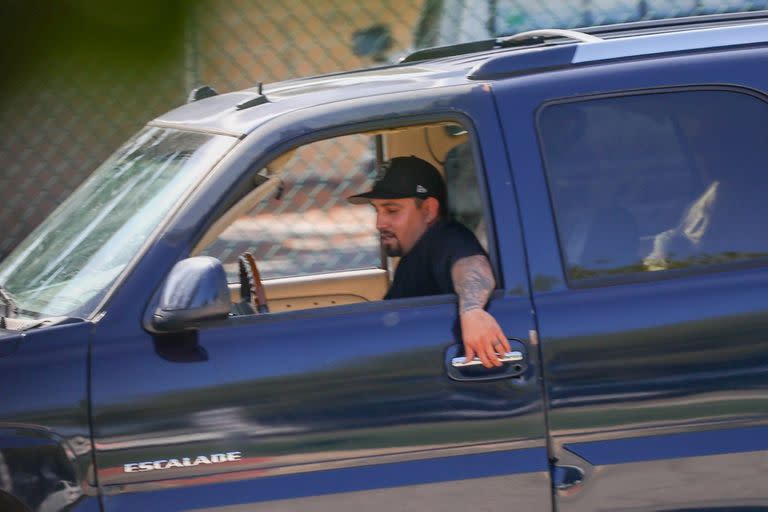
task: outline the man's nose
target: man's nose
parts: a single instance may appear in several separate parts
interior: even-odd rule
[[[380,231],[384,230],[387,224],[385,218],[381,215],[377,215],[376,220],[376,229]]]

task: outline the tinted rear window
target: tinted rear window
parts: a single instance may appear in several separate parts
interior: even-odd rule
[[[763,260],[768,254],[768,238],[762,222],[768,213],[766,163],[768,159],[768,105],[761,98],[732,90],[699,90],[632,95],[553,104],[543,108],[539,120],[540,137],[561,249],[569,281],[698,268]]]

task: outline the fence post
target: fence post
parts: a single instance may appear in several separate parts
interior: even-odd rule
[[[198,42],[197,7],[198,2],[190,2],[185,18],[184,35],[184,86],[186,90],[184,92],[185,97],[193,88],[203,85],[199,83],[199,46]]]

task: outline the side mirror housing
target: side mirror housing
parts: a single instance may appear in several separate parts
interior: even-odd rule
[[[152,325],[158,332],[168,332],[193,329],[201,322],[226,319],[230,311],[230,297],[226,275],[222,263],[213,257],[198,256],[179,261],[172,269],[163,286],[159,304],[153,315]]]

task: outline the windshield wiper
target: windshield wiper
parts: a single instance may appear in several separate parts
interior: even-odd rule
[[[14,315],[18,312],[18,307],[14,300],[11,296],[5,289],[1,284],[0,286],[0,299],[4,306],[4,311],[2,316],[5,318],[9,318]]]

